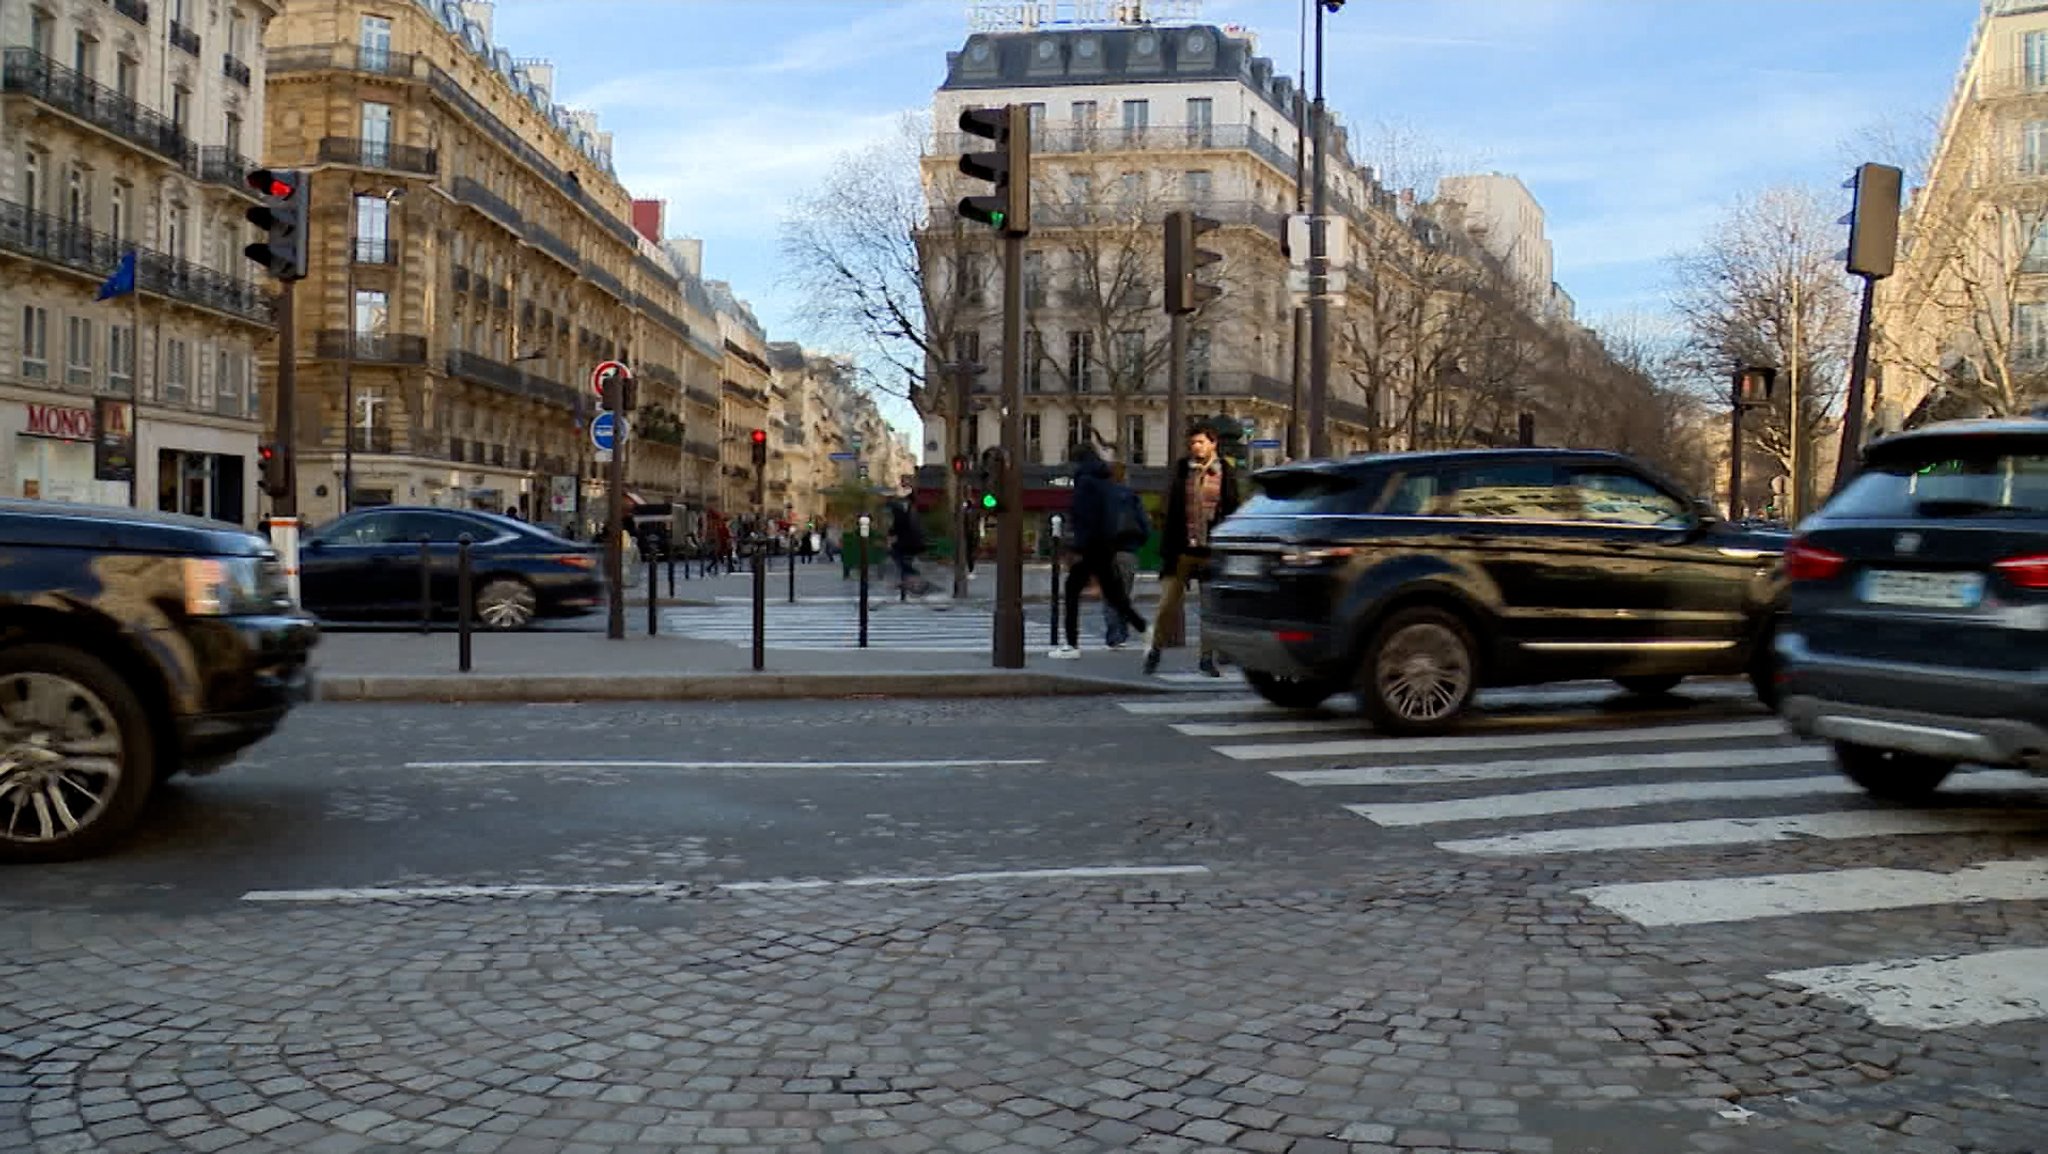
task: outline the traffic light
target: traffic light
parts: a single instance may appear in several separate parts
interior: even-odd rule
[[[951,458],[950,467],[955,476],[964,476],[967,470],[969,462],[968,458],[962,454],[956,454]]]
[[[260,486],[265,495],[275,498],[283,496],[286,490],[286,477],[284,460],[273,444],[263,443],[258,448]]]
[[[1733,375],[1733,403],[1744,408],[1754,408],[1768,404],[1774,391],[1775,369],[1768,367],[1751,366],[1737,369]]]
[[[963,110],[958,122],[962,132],[994,141],[994,151],[961,154],[958,170],[971,178],[988,182],[994,187],[990,195],[964,197],[957,206],[962,218],[985,223],[1008,236],[1023,237],[1030,231],[1030,117],[1028,105],[1014,104],[1001,107]]]
[[[1197,270],[1223,260],[1219,253],[1197,247],[1198,239],[1219,227],[1219,222],[1184,210],[1176,210],[1167,214],[1164,221],[1165,312],[1170,315],[1183,315],[1194,312],[1203,305],[1221,295],[1221,289],[1197,281]]]
[[[753,429],[750,435],[751,443],[752,463],[757,467],[765,466],[768,456],[767,433],[765,429]]]
[[[978,485],[981,495],[979,501],[980,511],[985,514],[995,514],[1003,511],[1002,496],[1005,481],[1004,472],[1005,459],[1000,448],[993,446],[983,451],[980,459]]]
[[[1846,265],[1848,273],[1872,279],[1888,278],[1894,270],[1898,238],[1902,173],[1898,167],[1869,163],[1860,166],[1850,183],[1855,190],[1854,204],[1849,221],[1851,230]]]
[[[309,183],[304,173],[282,170],[258,169],[247,173],[245,184],[267,202],[245,210],[245,220],[266,233],[266,241],[245,246],[245,256],[266,268],[270,275],[281,281],[295,281],[306,277],[308,265]]]

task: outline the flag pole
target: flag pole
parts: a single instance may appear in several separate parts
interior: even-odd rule
[[[131,508],[141,508],[140,474],[142,461],[143,384],[142,379],[143,361],[140,354],[140,338],[142,327],[141,251],[139,244],[130,249],[133,263],[131,336],[129,344],[131,387],[131,405],[129,436],[134,447],[129,480]]]

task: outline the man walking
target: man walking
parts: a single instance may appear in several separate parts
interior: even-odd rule
[[[1217,437],[1209,428],[1198,426],[1188,435],[1188,455],[1176,461],[1170,472],[1161,535],[1161,591],[1156,617],[1163,620],[1183,609],[1188,583],[1201,579],[1210,558],[1209,535],[1216,524],[1236,510],[1239,502],[1235,470],[1217,454]],[[1199,642],[1199,670],[1209,677],[1221,676],[1206,636]],[[1156,642],[1148,646],[1143,668],[1147,675],[1156,672],[1161,657]]]
[[[1079,597],[1092,579],[1098,585],[1105,601],[1120,618],[1149,641],[1149,624],[1132,608],[1127,591],[1117,576],[1115,564],[1118,512],[1109,468],[1092,445],[1083,444],[1074,451],[1074,478],[1069,519],[1076,558],[1065,580],[1063,613],[1066,643],[1050,651],[1049,656],[1058,659],[1079,658]]]
[[[930,591],[930,586],[917,571],[914,560],[926,551],[927,545],[915,502],[915,477],[907,474],[900,479],[898,497],[890,505],[889,549],[898,569],[899,586],[910,595],[922,596]]]
[[[1127,484],[1127,472],[1124,464],[1120,461],[1111,464],[1112,506],[1118,514],[1113,529],[1116,550],[1114,564],[1118,580],[1135,605],[1136,552],[1150,536],[1151,528],[1141,499]],[[1130,628],[1105,597],[1101,602],[1106,646],[1113,650],[1122,648],[1129,640]]]

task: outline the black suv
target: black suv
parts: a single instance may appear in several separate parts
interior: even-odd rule
[[[308,689],[307,661],[318,634],[310,619],[295,609],[275,554],[264,539],[224,523],[118,508],[0,499],[0,861],[54,861],[89,856],[107,849],[138,820],[156,783],[176,772],[208,772],[273,730]]]
[[[1434,733],[1454,722],[1479,687],[1608,677],[1641,694],[1667,692],[1687,676],[1748,674],[1767,704],[1772,702],[1769,631],[1785,534],[1727,524],[1666,479],[1627,457],[1605,452],[1521,449],[1379,455],[1278,467],[1254,475],[1259,492],[1214,533],[1212,570],[1202,598],[1204,632],[1267,700],[1292,708],[1313,708],[1337,692],[1354,690],[1371,722],[1387,732]]]
[[[1959,762],[2048,770],[2048,419],[1941,423],[1876,442],[1864,451],[1860,473],[1803,527],[1784,557],[1789,587],[1778,643],[1785,718],[1799,734],[1831,740],[1843,772],[1873,795],[1904,800],[1931,792]]]

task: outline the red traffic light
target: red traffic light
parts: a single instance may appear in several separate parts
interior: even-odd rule
[[[952,472],[956,475],[960,475],[964,474],[968,466],[968,459],[963,455],[956,455],[951,458],[951,466]]]
[[[767,434],[765,430],[761,429],[756,429],[751,432],[750,436],[751,442],[755,445],[765,445],[767,441]]]
[[[276,454],[274,447],[267,445],[263,445],[259,447],[259,460],[264,463],[267,463],[274,459]]]
[[[294,195],[295,186],[278,178],[275,173],[267,169],[257,169],[248,173],[245,179],[248,187],[257,192],[276,199],[287,199]]]

